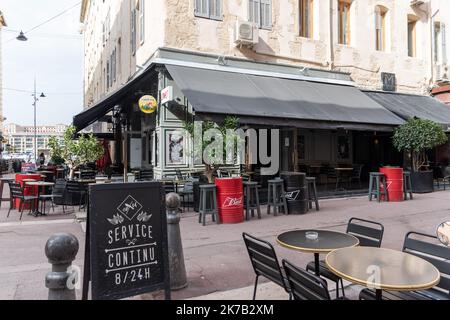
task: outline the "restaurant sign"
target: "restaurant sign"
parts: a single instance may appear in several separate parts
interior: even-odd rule
[[[396,91],[396,76],[394,73],[390,73],[382,72],[381,74],[381,78],[383,86],[383,91]]]
[[[170,290],[167,239],[164,191],[161,183],[150,182],[146,183],[104,184],[90,186],[89,191],[88,233],[86,241],[88,262],[85,262],[85,279],[83,291],[83,298],[87,298],[88,277],[92,282],[92,299],[96,300],[124,298],[163,289],[166,289],[166,298],[170,298]]]
[[[149,114],[155,112],[157,109],[158,103],[156,99],[153,96],[149,95],[145,95],[139,99],[139,107],[142,112]]]

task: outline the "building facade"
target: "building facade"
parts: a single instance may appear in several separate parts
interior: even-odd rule
[[[125,167],[154,167],[156,175],[160,176],[177,168],[186,169],[196,168],[190,156],[192,140],[182,140],[184,153],[173,160],[171,145],[181,141],[177,132],[188,117],[204,107],[193,95],[189,83],[195,84],[196,77],[219,78],[229,73],[193,73],[190,79],[182,79],[184,70],[166,67],[168,59],[172,64],[213,70],[272,77],[275,83],[280,77],[336,85],[348,84],[361,90],[375,90],[428,96],[434,88],[444,85],[448,80],[447,58],[450,54],[447,44],[450,39],[446,28],[450,23],[450,2],[443,0],[413,1],[389,0],[212,0],[136,0],[106,1],[84,0],[80,17],[85,27],[85,106],[92,109],[106,106],[112,118],[113,125],[99,122],[93,125],[113,130],[118,149],[122,148],[127,156]],[[300,162],[311,164],[315,162],[367,162],[374,158],[378,162],[397,164],[397,156],[385,156],[381,150],[383,143],[390,144],[389,136],[378,136],[380,131],[371,125],[353,132],[355,125],[337,125],[337,119],[329,119],[322,114],[319,120],[332,122],[316,126],[304,122],[293,124],[282,132],[282,166],[284,170],[298,170]],[[155,96],[159,103],[157,113],[149,115],[140,112],[137,102],[146,93]],[[379,149],[376,155],[370,155],[369,150],[353,148],[354,143],[369,146],[369,140]],[[176,105],[184,107],[183,111],[160,101],[169,91]],[[218,82],[210,91],[217,91],[217,100],[229,93],[217,89],[222,85]],[[282,104],[284,97],[273,91],[271,97],[265,97]],[[255,99],[253,113],[271,113],[258,108],[258,103]],[[354,154],[366,154],[366,159],[355,159]],[[217,107],[211,98],[208,102],[211,110]],[[353,117],[350,113],[339,121],[345,122]],[[340,154],[339,149],[346,149],[344,159]],[[356,93],[363,103],[372,104]],[[399,119],[390,118],[391,124],[398,123]],[[259,89],[262,97],[269,90]],[[334,104],[333,97],[328,97],[329,105]],[[359,112],[355,106],[347,112]],[[381,107],[384,96],[378,102],[377,107]],[[255,124],[248,119],[246,125]],[[241,95],[238,89],[234,96]],[[278,123],[282,128],[287,123]],[[363,121],[372,122],[366,117]]]
[[[1,28],[6,26],[6,21],[4,16],[1,10],[0,11],[0,128],[3,128],[3,98],[2,93],[3,95],[2,74],[2,32]],[[0,134],[1,136],[1,131]]]
[[[21,154],[23,155],[28,154],[32,156],[34,155],[34,126],[23,126],[15,124],[8,124],[3,126],[3,134],[7,144],[5,150],[7,153],[14,154]],[[68,125],[58,124],[56,125],[36,126],[38,155],[42,152],[47,156],[49,156],[50,150],[48,143],[50,138],[53,137],[61,138]]]
[[[415,1],[381,0],[215,0],[215,6],[209,5],[209,0],[189,0],[185,1],[167,0],[148,1],[144,0],[99,1],[85,0],[81,18],[85,25],[85,105],[90,105],[122,84],[154,55],[157,49],[163,47],[242,58],[254,61],[290,64],[321,69],[348,72],[359,87],[370,89],[383,89],[381,73],[395,74],[398,92],[428,93],[435,83],[448,78],[447,57],[450,57],[450,48],[446,45],[450,40],[450,33],[446,31],[446,21],[450,21],[450,2],[443,0]],[[235,45],[236,21],[253,21],[259,25],[258,42],[251,48]],[[216,7],[216,16],[212,11]]]

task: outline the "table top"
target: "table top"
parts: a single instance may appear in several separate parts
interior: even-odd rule
[[[56,183],[41,181],[26,181],[25,183],[30,186],[54,186],[55,184]]]
[[[307,230],[297,230],[291,231],[278,235],[277,241],[281,246],[303,252],[320,253],[327,253],[340,248],[352,247],[359,245],[359,240],[351,234],[328,230],[315,230],[309,229]],[[306,238],[306,232],[310,231],[314,231],[318,233],[318,240],[311,240]]]
[[[35,179],[23,179],[19,181],[26,183],[34,182],[37,180]]]
[[[342,167],[339,167],[335,168],[335,170],[348,171],[352,171],[353,169],[354,168]]]
[[[55,172],[51,171],[47,171],[43,170],[45,171],[36,171],[36,173],[41,174],[51,174]]]
[[[331,271],[344,279],[357,284],[372,288],[395,291],[404,291],[428,289],[436,285],[440,280],[440,273],[432,264],[425,260],[413,255],[399,251],[384,248],[364,247],[358,247],[354,248],[347,248],[336,250],[328,254],[326,258],[326,263]]]
[[[75,181],[80,183],[84,183],[88,184],[90,183],[94,183],[97,181],[94,179],[76,179]]]

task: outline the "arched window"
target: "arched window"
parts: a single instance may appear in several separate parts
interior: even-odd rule
[[[375,32],[376,50],[381,51],[386,51],[387,45],[387,41],[386,18],[388,10],[388,9],[382,6],[376,6],[375,9]]]
[[[338,0],[338,40],[339,44],[349,45],[350,43],[351,30],[350,29],[350,10],[352,2],[351,0]]]

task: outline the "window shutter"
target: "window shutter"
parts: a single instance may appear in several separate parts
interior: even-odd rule
[[[443,23],[441,23],[441,27],[442,45],[442,63],[445,64],[447,63],[447,56],[446,39],[446,25]]]
[[[254,23],[258,25],[258,27],[261,27],[260,15],[261,11],[260,12],[261,6],[261,0],[249,0],[249,21]]]
[[[260,0],[261,3],[260,8],[260,16],[261,18],[260,25],[262,28],[266,28],[270,29],[272,26],[272,0]]]
[[[209,9],[210,7],[210,13],[209,11],[210,17],[211,19],[220,20],[224,19],[223,18],[222,9],[223,1],[221,0],[209,0],[210,2]]]
[[[196,16],[204,17],[209,18],[209,6],[210,0],[195,0],[195,5],[194,12]]]

